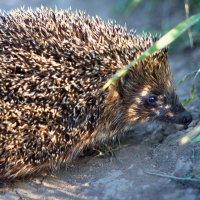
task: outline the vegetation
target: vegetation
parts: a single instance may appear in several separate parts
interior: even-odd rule
[[[123,68],[116,73],[104,86],[104,90],[105,89],[115,82],[116,80],[122,76],[127,73],[130,68],[134,67],[134,64],[142,60],[143,60],[157,51],[167,46],[177,39],[181,34],[187,30],[193,25],[197,23],[200,19],[200,13],[196,13],[198,14],[192,16],[179,24],[174,28],[172,29],[157,41],[153,46],[149,48],[142,54],[136,59],[131,62]]]
[[[186,33],[181,36],[175,41],[173,43],[170,48],[170,51],[174,51],[178,48],[186,48],[189,46],[193,47],[195,42],[195,44],[196,44],[200,42],[200,24],[195,24],[197,25],[193,26],[191,30],[189,29]],[[134,11],[144,0],[128,0],[120,1],[122,0],[117,0],[116,7],[115,7],[117,11],[125,15],[127,15]],[[184,0],[183,2],[182,0],[182,5],[177,5],[186,11],[185,12],[185,18],[189,18],[189,16],[199,12],[200,10],[200,0]],[[169,10],[162,17],[161,21],[162,20],[161,24],[162,28],[161,32],[163,36],[170,28],[170,25],[169,21],[170,21],[168,12],[173,9],[171,4],[170,3],[166,1],[165,6],[165,10]],[[160,1],[159,0],[155,0],[150,2],[152,3],[148,5],[148,11],[152,11],[155,12]],[[152,29],[151,29],[146,30],[153,33],[157,31]]]

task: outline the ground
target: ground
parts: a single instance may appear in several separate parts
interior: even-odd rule
[[[118,141],[113,150],[113,155],[109,156],[98,157],[94,155],[80,157],[69,166],[61,169],[52,175],[22,181],[16,183],[11,186],[1,188],[0,199],[45,199],[49,200],[58,199],[97,199],[101,199],[105,200],[110,199],[129,200],[151,200],[158,199],[171,200],[175,199],[182,200],[198,200],[200,194],[199,183],[186,182],[182,182],[149,174],[149,172],[163,173],[180,177],[190,176],[200,165],[200,147],[196,144],[195,149],[196,158],[193,162],[192,155],[192,144],[180,145],[180,139],[194,127],[200,121],[200,111],[199,113],[200,100],[195,100],[187,108],[192,114],[194,119],[187,130],[178,125],[154,123],[142,124],[137,126],[134,131],[128,133]],[[189,48],[171,53],[170,58],[170,63],[175,81],[179,80],[190,71],[199,68],[200,64],[200,50],[197,45],[194,49]],[[91,1],[86,5],[82,1],[74,0],[74,2],[68,1],[72,4],[72,8],[82,8],[86,9],[88,13],[101,15],[105,20],[110,17],[117,19],[121,24],[120,14],[115,16],[114,12],[109,12],[113,9],[111,1],[105,4],[104,0],[95,3]],[[141,32],[143,23],[156,28],[159,28],[158,21],[159,12],[162,13],[162,9],[165,5],[159,5],[159,11],[154,16],[155,20],[150,21],[148,17],[143,16],[147,8],[146,4],[141,4],[134,14],[124,17],[127,22],[127,26],[131,27],[133,23]],[[177,91],[182,100],[186,98],[191,88],[191,82],[187,82],[181,87]],[[169,22],[173,18],[172,26],[176,24],[182,16],[182,10],[172,15],[168,20]],[[103,4],[105,8],[103,15],[100,8]],[[132,22],[137,16],[142,21],[136,20],[135,24]],[[4,6],[7,10],[9,6],[4,2]]]

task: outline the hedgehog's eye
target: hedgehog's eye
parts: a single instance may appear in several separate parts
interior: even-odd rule
[[[147,103],[151,105],[155,105],[156,101],[157,101],[157,97],[154,95],[150,95],[147,100]]]

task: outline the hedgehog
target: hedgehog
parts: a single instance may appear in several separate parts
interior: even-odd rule
[[[113,21],[104,22],[98,17],[91,17],[81,11],[61,10],[53,10],[46,8],[39,8],[34,11],[21,9],[0,13],[0,139],[0,180],[14,180],[57,169],[62,163],[67,164],[77,157],[87,147],[119,136],[127,131],[132,129],[136,123],[152,120],[156,120],[188,126],[192,120],[192,116],[181,104],[176,93],[168,61],[168,53],[166,48],[158,51],[144,60],[135,64],[133,68],[106,89],[102,88],[108,79],[126,64],[135,59],[154,43],[157,39],[149,34],[138,35]]]

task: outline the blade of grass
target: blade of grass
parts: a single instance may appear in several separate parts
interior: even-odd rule
[[[195,145],[193,145],[192,148],[192,154],[191,159],[193,163],[196,161],[195,147]]]
[[[200,135],[199,135],[195,137],[191,140],[191,144],[192,142],[193,144],[199,142],[200,142]]]
[[[192,100],[196,98],[197,97],[199,96],[195,96],[196,83],[196,79],[199,75],[200,73],[200,69],[198,69],[194,75],[192,86],[189,97],[185,100],[183,104],[184,106],[188,105],[191,101]]]
[[[189,6],[189,0],[185,0],[185,12],[186,18],[189,18],[189,11],[190,7]],[[191,30],[190,29],[189,27],[188,31],[188,35],[190,43],[191,48],[193,48],[194,44]]]
[[[195,91],[196,85],[197,84],[193,83],[191,89],[189,97],[184,101],[183,106],[189,105],[188,104],[192,101],[190,100],[194,99],[195,95]]]
[[[149,48],[142,54],[136,59],[117,72],[118,73],[114,74],[112,78],[108,80],[106,84],[103,87],[103,89],[105,89],[109,87],[112,84],[119,78],[123,75],[127,73],[130,68],[134,66],[134,64],[144,59],[154,53],[158,50],[163,48],[167,46],[175,40],[184,32],[190,27],[196,23],[200,20],[200,13],[197,14],[192,16],[184,21],[180,23],[174,28],[172,29],[157,41],[153,46]]]
[[[200,73],[200,69],[198,70],[196,70],[189,73],[184,76],[176,85],[176,87],[178,87],[183,84],[186,80],[194,76],[196,76],[197,72],[199,74]]]
[[[197,137],[200,133],[200,121],[192,130],[183,137],[180,139],[180,144],[182,145],[186,144],[191,141],[192,141],[193,138]]]
[[[200,183],[200,179],[188,177],[178,177],[174,176],[161,173],[151,172],[144,172],[151,175],[155,175],[158,176],[172,179],[180,181],[191,181]]]
[[[200,67],[196,72],[195,76],[194,77],[194,81],[200,73]]]

